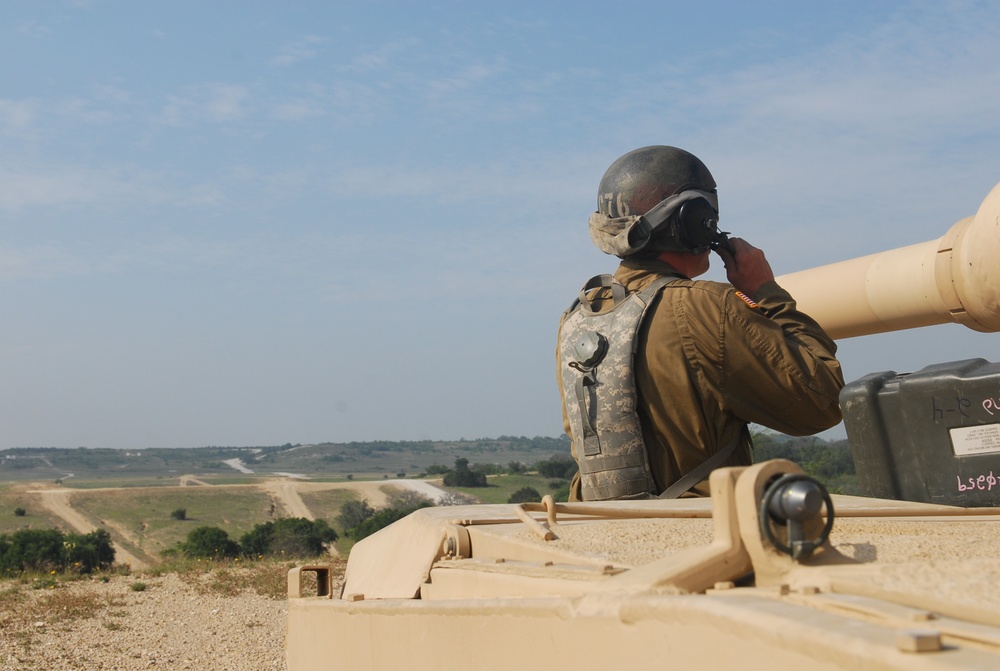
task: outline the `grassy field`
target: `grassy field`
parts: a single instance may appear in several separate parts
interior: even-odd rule
[[[484,488],[480,487],[470,488],[459,487],[454,490],[474,497],[482,503],[506,503],[512,494],[523,487],[532,487],[542,496],[555,493],[556,489],[550,486],[551,479],[537,475],[516,475],[511,474],[505,475],[489,476],[488,481],[489,485]],[[557,481],[561,485],[565,483],[562,481]]]
[[[256,525],[270,521],[281,515],[282,507],[268,492],[257,486],[238,485],[220,486],[141,486],[145,479],[134,482],[116,478],[104,484],[115,483],[118,487],[76,489],[66,494],[70,506],[94,525],[109,530],[114,541],[148,563],[156,563],[165,551],[184,541],[192,530],[202,526],[215,526],[223,529],[235,541]],[[0,533],[9,533],[26,528],[58,528],[72,532],[65,522],[47,511],[37,493],[27,493],[27,485],[0,485]],[[337,522],[341,506],[346,502],[360,498],[360,493],[350,489],[326,489],[312,490],[304,486],[299,492],[300,497],[315,518],[327,521],[341,536],[335,547],[342,554],[348,553],[354,541],[345,537]],[[483,503],[506,503],[512,493],[526,486],[533,487],[542,495],[554,493],[553,480],[537,475],[499,475],[489,477],[489,486],[484,488],[456,488],[451,491],[464,493]],[[175,519],[171,513],[184,508],[186,520]],[[25,508],[25,516],[15,516],[15,508]],[[344,480],[331,476],[323,481]],[[383,478],[371,478],[375,483]]]
[[[341,507],[345,502],[358,499],[359,495],[354,491],[343,489],[331,489],[316,491],[300,491],[300,497],[316,518],[325,520],[336,529],[336,519]]]
[[[559,439],[505,437],[447,442],[417,441],[274,446],[257,448],[217,448],[118,450],[78,448],[14,448],[0,452],[0,535],[24,529],[56,528],[68,533],[76,530],[47,508],[37,490],[54,488],[72,491],[46,495],[45,502],[55,506],[66,504],[93,526],[107,530],[116,544],[145,564],[154,565],[163,559],[163,553],[185,540],[190,532],[201,526],[220,527],[236,542],[257,525],[279,518],[290,504],[265,489],[264,483],[293,474],[308,474],[309,483],[362,482],[417,477],[430,465],[451,466],[460,455],[471,463],[502,467],[514,463],[528,465],[568,451],[568,442]],[[337,519],[342,505],[363,495],[351,489],[320,489],[304,484],[297,493],[314,518],[324,520],[341,535],[336,548],[345,554],[353,543],[338,526]],[[512,493],[528,485],[543,495],[555,492],[548,478],[535,475],[490,476],[488,487],[455,490],[484,503],[506,503]],[[189,477],[210,485],[179,486]],[[186,519],[174,519],[173,511],[184,509]],[[371,501],[376,508],[381,506],[381,497]],[[17,508],[24,508],[25,515],[14,515]],[[253,472],[241,473],[235,465]]]
[[[169,488],[101,490],[75,492],[70,496],[73,507],[119,531],[145,553],[156,555],[185,539],[189,532],[200,526],[215,526],[225,529],[231,538],[237,539],[256,525],[270,519],[272,501],[267,493],[255,487],[175,487]],[[180,508],[186,509],[186,520],[178,520],[171,517],[171,512]]]
[[[33,529],[40,529],[57,528],[59,524],[58,518],[54,517],[41,505],[39,495],[27,492],[27,488],[22,486],[14,487],[0,485],[0,534],[28,528]],[[26,514],[22,516],[17,516],[14,511],[18,508],[24,509]]]

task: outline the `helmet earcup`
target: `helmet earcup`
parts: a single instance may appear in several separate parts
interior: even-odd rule
[[[676,214],[676,228],[677,236],[686,250],[691,253],[701,253],[708,250],[711,244],[718,240],[718,214],[708,201],[703,198],[697,198],[683,203]]]

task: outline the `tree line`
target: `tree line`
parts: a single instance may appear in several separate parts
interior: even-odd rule
[[[56,529],[22,529],[9,534],[0,534],[0,574],[6,576],[19,574],[27,571],[46,572],[54,571],[65,572],[69,571],[86,574],[110,568],[114,561],[115,554],[110,535],[106,530],[100,529],[86,534],[64,533]]]

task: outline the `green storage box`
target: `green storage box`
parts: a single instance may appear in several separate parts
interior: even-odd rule
[[[899,374],[893,371],[870,374],[845,386],[840,397],[844,420],[860,484],[866,496],[971,507],[1000,506],[1000,365],[979,358],[932,365],[916,372]]]

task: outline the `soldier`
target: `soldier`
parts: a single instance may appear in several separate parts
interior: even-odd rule
[[[629,152],[610,165],[599,186],[598,209],[589,219],[591,237],[600,250],[623,259],[615,275],[593,277],[561,319],[557,359],[565,427],[581,470],[571,485],[571,501],[708,495],[707,475],[717,466],[751,464],[750,421],[795,436],[826,430],[840,421],[839,393],[844,384],[834,342],[813,319],[798,310],[792,297],[778,285],[763,252],[740,238],[730,238],[718,230],[718,201],[715,181],[706,166],[694,155],[671,146],[651,146]],[[707,272],[712,249],[722,258],[730,284],[692,279]]]

